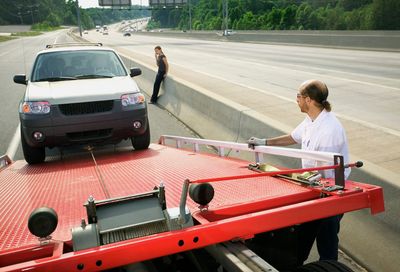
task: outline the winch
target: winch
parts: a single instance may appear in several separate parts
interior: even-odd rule
[[[117,242],[163,232],[185,228],[193,225],[193,221],[189,209],[185,206],[185,220],[180,220],[180,211],[179,207],[166,209],[165,188],[162,182],[159,187],[155,187],[154,190],[145,193],[128,196],[97,201],[91,196],[85,204],[87,215],[87,222],[83,218],[80,226],[72,229],[72,234],[73,250],[76,251]]]

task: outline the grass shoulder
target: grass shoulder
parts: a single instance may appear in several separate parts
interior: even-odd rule
[[[25,32],[20,32],[12,33],[11,36],[14,37],[18,37],[33,36],[37,36],[42,34],[42,32],[38,31],[27,31]]]
[[[8,41],[14,39],[15,39],[15,37],[9,36],[0,36],[0,42],[3,42]]]
[[[33,26],[32,25],[31,31],[16,32],[6,36],[0,36],[0,42],[3,42],[18,38],[19,37],[24,37],[37,36],[43,34],[43,32],[47,32],[54,31],[64,28],[62,27],[51,27],[47,25],[37,24]]]

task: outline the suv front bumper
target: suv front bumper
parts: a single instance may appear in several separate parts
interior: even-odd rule
[[[127,138],[144,134],[148,127],[148,121],[147,108],[145,104],[129,106],[129,108],[123,109],[119,100],[116,100],[112,110],[107,112],[73,115],[66,115],[62,114],[57,105],[52,105],[50,114],[42,115],[20,114],[21,131],[28,145],[35,147],[49,147],[75,145],[83,144],[110,143],[115,143]],[[37,141],[33,136],[34,132],[39,132],[43,134],[43,139]],[[133,125],[136,121],[136,127]],[[140,122],[140,127],[137,126]]]

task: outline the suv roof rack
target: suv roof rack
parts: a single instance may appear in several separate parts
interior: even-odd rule
[[[48,44],[46,45],[46,49],[54,48],[59,47],[76,46],[99,46],[99,47],[103,46],[103,44],[99,42],[100,43],[85,43],[73,42],[71,43],[66,43]]]

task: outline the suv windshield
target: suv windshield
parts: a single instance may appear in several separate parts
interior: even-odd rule
[[[127,74],[121,61],[113,51],[101,50],[77,50],[73,51],[62,51],[46,53],[43,53],[38,56],[34,65],[31,81],[33,82],[44,81],[54,81],[67,80],[110,77],[121,76],[126,76]]]

